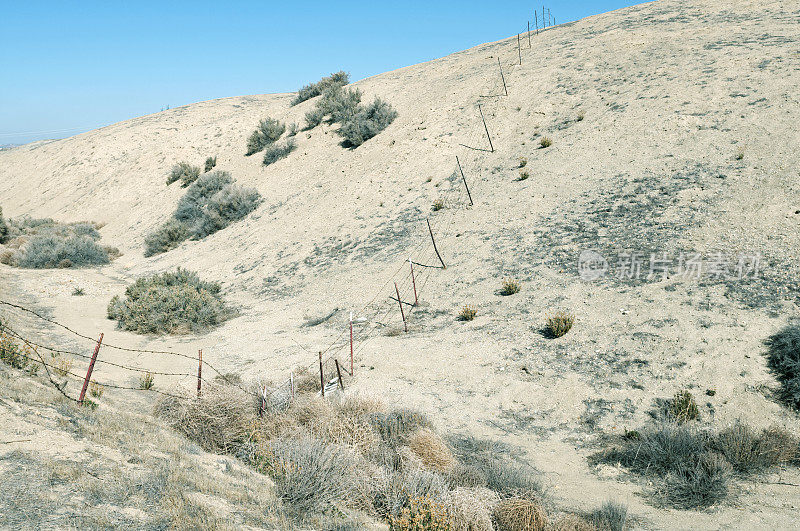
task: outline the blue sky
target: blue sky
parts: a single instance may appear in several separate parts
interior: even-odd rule
[[[279,2],[263,1],[192,2],[46,1],[7,2],[0,10],[0,48],[3,59],[3,79],[0,83],[0,145],[68,136],[115,122],[198,101],[230,96],[292,91],[339,68],[350,72],[354,80],[439,57],[517,33],[542,5],[513,0],[502,2],[480,1],[340,2],[332,1]],[[545,3],[559,23],[640,3],[627,0],[576,0]]]

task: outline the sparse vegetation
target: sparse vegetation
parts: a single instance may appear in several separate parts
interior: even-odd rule
[[[93,381],[90,383],[89,390],[92,397],[99,398],[103,396],[105,390],[104,386]]]
[[[432,206],[432,210],[435,211],[439,211],[445,208],[445,204],[443,199],[437,199],[433,202]]]
[[[477,309],[473,306],[469,305],[465,305],[459,313],[459,320],[464,321],[470,321],[474,320],[477,315]]]
[[[99,225],[84,222],[63,224],[50,219],[36,219],[24,216],[7,222],[6,244],[10,249],[3,254],[3,263],[16,267],[40,269],[49,268],[72,268],[87,267],[106,264],[119,255],[119,251],[112,247],[101,246],[96,242],[101,238],[97,229]]]
[[[324,120],[325,116],[325,111],[319,107],[315,107],[315,108],[305,114],[306,125],[304,129],[308,130],[312,129],[320,124]]]
[[[577,115],[576,120],[579,121],[579,122],[584,120],[585,118],[585,113],[584,111],[580,111]]]
[[[85,291],[83,288],[77,287],[75,288],[74,288],[72,292],[72,296],[81,296],[85,295]]]
[[[638,430],[638,437],[624,439],[622,445],[605,453],[601,459],[607,462],[619,462],[636,474],[660,478],[661,483],[656,485],[652,493],[657,501],[669,506],[686,509],[710,506],[723,500],[728,494],[733,473],[747,474],[763,470],[782,463],[788,463],[798,457],[798,440],[783,430],[776,428],[765,430],[757,434],[740,423],[716,433],[709,429],[703,429],[694,424],[679,424],[665,423]]]
[[[200,173],[200,168],[185,162],[180,162],[173,166],[167,179],[167,186],[179,180],[181,181],[181,187],[187,187],[199,177]]]
[[[501,292],[500,290],[501,295],[508,296],[518,293],[521,289],[520,283],[516,280],[511,278],[503,280],[502,285]]]
[[[494,508],[494,517],[499,531],[536,531],[546,529],[548,522],[547,515],[542,505],[538,501],[526,498],[512,497],[500,501]]]
[[[0,207],[0,244],[4,243],[7,238],[9,232],[9,228],[6,222],[2,212],[2,207]]]
[[[260,121],[258,127],[248,138],[246,155],[248,156],[258,152],[277,141],[283,134],[286,128],[285,124],[273,118],[267,118]]]
[[[263,165],[269,165],[283,158],[287,157],[290,153],[296,149],[296,144],[294,140],[290,138],[284,144],[273,144],[266,148],[263,161]]]
[[[31,358],[34,354],[27,345],[20,346],[12,335],[8,334],[2,326],[2,322],[0,320],[0,360],[11,367],[17,369],[27,369],[31,363]]]
[[[292,103],[293,106],[320,95],[332,88],[343,87],[349,83],[349,74],[343,71],[339,71],[321,79],[318,82],[309,84],[301,88]]]
[[[528,159],[525,157],[521,157],[519,163],[519,168],[524,168],[528,163]]]
[[[539,143],[541,148],[546,148],[551,146],[552,144],[552,139],[549,139],[551,138],[545,136],[541,138]]]
[[[217,156],[210,157],[209,155],[205,161],[204,168],[204,172],[206,173],[210,171],[216,166],[217,162]]]
[[[254,210],[262,200],[257,190],[236,185],[229,173],[220,171],[212,171],[201,176],[189,188],[178,204],[172,218],[154,232],[145,238],[145,256],[151,256],[171,250],[187,239],[201,239],[222,229],[234,222],[241,220]]]
[[[139,383],[139,388],[142,390],[151,390],[154,385],[154,377],[152,373],[148,372],[140,376]]]
[[[768,368],[777,379],[780,384],[779,396],[784,402],[797,410],[800,410],[800,321],[794,321],[766,340],[767,351],[766,355]]]
[[[591,524],[598,530],[605,531],[623,531],[627,528],[628,520],[628,510],[626,505],[617,502],[607,501],[599,508],[591,512],[588,519]]]
[[[220,296],[220,284],[202,281],[196,273],[179,268],[174,272],[167,272],[140,278],[127,288],[124,297],[116,296],[111,299],[107,310],[108,318],[119,322],[120,328],[143,334],[181,334],[204,331],[219,324],[231,316],[231,312],[225,305]]]
[[[737,161],[743,160],[745,154],[743,149],[741,147],[737,152],[735,158]]]
[[[292,137],[296,136],[299,130],[299,127],[297,123],[291,123],[288,129],[287,136]]]
[[[522,181],[527,180],[530,176],[529,172],[524,170],[521,170],[519,173],[518,181]]]
[[[547,331],[552,338],[558,338],[563,336],[568,332],[569,332],[573,325],[575,320],[575,315],[562,309],[547,317],[546,328]]]

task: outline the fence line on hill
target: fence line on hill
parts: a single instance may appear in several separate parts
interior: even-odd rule
[[[104,343],[21,305],[0,300],[0,305],[59,327],[80,339],[96,343],[98,350],[109,349],[133,353],[167,355],[184,358],[198,364],[198,372],[166,372],[106,360],[99,356],[94,356],[31,340],[4,321],[0,321],[0,332],[20,341],[31,351],[23,354],[29,362],[41,364],[45,369],[52,384],[67,398],[78,401],[64,391],[65,382],[61,385],[53,379],[50,370],[66,378],[72,378],[87,385],[90,381],[105,388],[140,391],[152,391],[169,398],[184,399],[188,397],[149,388],[125,386],[91,378],[91,367],[85,377],[45,361],[39,350],[91,360],[90,365],[108,366],[134,373],[196,379],[200,396],[202,384],[214,384],[200,374],[202,367],[210,369],[218,378],[261,401],[262,407],[275,403],[275,397],[279,392],[287,396],[279,404],[291,399],[294,394],[295,376],[314,371],[319,362],[321,382],[319,391],[324,395],[326,388],[325,373],[331,374],[335,364],[337,375],[334,384],[344,388],[340,368],[353,379],[355,358],[379,330],[402,324],[405,330],[418,307],[417,303],[435,272],[447,269],[441,253],[446,253],[446,246],[458,229],[456,222],[463,211],[474,208],[487,179],[480,176],[481,161],[495,152],[491,134],[492,120],[504,109],[512,73],[523,63],[522,34],[527,37],[529,51],[532,47],[531,37],[555,23],[551,13],[543,5],[541,29],[536,10],[533,31],[529,20],[525,31],[517,33],[516,43],[512,37],[496,45],[497,50],[489,59],[488,78],[474,104],[475,116],[461,116],[475,123],[458,144],[467,150],[468,156],[452,154],[455,161],[449,189],[439,197],[445,208],[418,220],[422,233],[405,253],[405,257],[391,275],[380,283],[372,298],[359,309],[352,312],[346,326],[317,354],[318,359],[306,366],[291,372],[289,378],[270,388],[259,383],[258,391],[244,387],[202,358],[202,350],[197,357],[176,351],[140,349]],[[338,355],[349,346],[351,353],[350,371],[339,362]],[[503,65],[503,53],[510,55],[513,60]],[[496,55],[499,75],[493,66]],[[407,312],[401,310],[404,303],[410,308]],[[489,148],[480,147],[488,140]],[[308,350],[291,338],[301,349]]]

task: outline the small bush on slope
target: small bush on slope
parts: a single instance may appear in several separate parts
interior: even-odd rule
[[[240,220],[256,209],[262,198],[256,189],[237,186],[228,172],[214,171],[202,175],[189,188],[186,193],[179,201],[172,219],[168,221],[160,228],[145,239],[145,256],[150,256],[164,252],[176,247],[185,239],[201,239],[228,226],[232,223]]]
[[[103,265],[110,262],[108,251],[96,243],[90,236],[75,236],[64,239],[54,235],[38,235],[31,238],[29,242],[21,249],[21,255],[15,260],[19,267],[40,269],[47,268],[60,268],[83,267],[95,265]]]
[[[201,281],[196,273],[179,268],[174,272],[168,272],[140,278],[128,287],[123,298],[116,296],[110,301],[107,311],[108,318],[119,322],[120,328],[144,334],[175,333],[185,333],[202,331],[219,324],[230,317],[231,313],[226,307],[219,294],[221,289],[219,284]]]
[[[267,118],[260,121],[257,129],[248,137],[246,156],[251,155],[262,150],[267,146],[278,140],[283,134],[286,128],[285,124],[273,118]]]
[[[289,139],[283,145],[274,144],[266,148],[263,161],[263,165],[269,165],[283,158],[287,157],[290,153],[296,149],[296,144],[294,139]]]
[[[217,157],[215,156],[213,157],[207,157],[207,158],[204,165],[204,172],[206,173],[210,171],[216,166],[217,162]]]
[[[200,174],[200,168],[185,162],[180,162],[173,167],[167,179],[167,186],[181,179],[181,184],[184,188],[189,185],[197,179]]]
[[[9,228],[2,214],[2,207],[0,207],[0,244],[4,243],[5,239],[6,239],[9,232]]]
[[[766,355],[767,359],[767,366],[781,384],[780,397],[793,408],[800,410],[800,320],[788,325],[780,331],[767,339],[766,344],[768,348]]]
[[[334,87],[341,87],[349,84],[349,74],[343,71],[339,71],[321,79],[318,82],[309,84],[301,88],[292,103],[292,106],[296,105],[321,94],[327,90]]]
[[[398,114],[388,103],[376,98],[371,104],[365,107],[361,106],[355,114],[343,122],[338,132],[345,140],[349,145],[355,147],[359,146],[369,139],[375,136],[391,124],[396,118]]]

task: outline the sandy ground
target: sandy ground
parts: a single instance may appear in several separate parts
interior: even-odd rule
[[[246,138],[260,119],[269,116],[301,124],[313,101],[290,108],[291,94],[250,96],[204,102],[135,119],[60,141],[42,142],[0,152],[0,201],[4,214],[104,222],[102,243],[119,247],[124,256],[100,270],[25,271],[0,266],[2,296],[36,309],[90,336],[105,332],[107,342],[136,348],[173,349],[192,355],[198,350],[222,371],[280,382],[296,365],[311,365],[320,349],[346,360],[345,332],[349,311],[356,312],[357,361],[355,387],[428,412],[442,429],[484,435],[520,445],[543,474],[555,499],[566,507],[594,506],[609,498],[624,501],[645,528],[800,528],[798,488],[778,483],[800,483],[796,468],[742,485],[736,500],[703,512],[656,509],[642,494],[647,486],[627,479],[612,467],[592,468],[585,459],[596,451],[599,435],[644,425],[656,401],[687,387],[700,399],[703,418],[721,426],[740,418],[757,426],[780,425],[800,433],[800,420],[774,400],[775,381],[765,369],[762,341],[800,313],[800,183],[798,143],[800,65],[798,11],[788,2],[657,1],[552,28],[523,42],[521,66],[515,37],[356,82],[368,100],[377,95],[395,105],[400,117],[384,132],[355,150],[344,149],[328,124],[297,135],[298,149],[287,158],[264,168],[260,156],[244,157]],[[184,265],[221,284],[241,315],[208,335],[154,339],[121,332],[105,316],[106,303],[135,277]],[[168,218],[184,190],[164,183],[172,163],[185,160],[198,165],[210,154],[242,184],[258,188],[266,201],[251,217],[209,237],[150,259],[142,256],[143,237]],[[424,219],[429,215],[448,269],[417,269],[421,299],[404,334],[392,294],[397,279],[405,299],[413,298],[404,259],[436,264]],[[152,370],[194,373],[192,361],[105,349],[102,357]],[[564,338],[548,339],[541,331],[547,313],[566,308],[578,316],[574,329]],[[593,248],[609,261],[608,275],[592,282],[579,277],[578,254]],[[19,327],[46,334],[51,343],[88,350],[92,346],[14,312]],[[138,375],[99,365],[97,379],[133,385]],[[625,252],[642,255],[639,279],[620,278]],[[699,278],[678,271],[679,259],[699,254],[706,264]],[[649,274],[651,253],[669,258],[669,275]],[[506,276],[522,281],[522,292],[507,298],[497,294]],[[461,181],[452,176],[459,156],[475,203],[470,207]],[[476,306],[479,317],[466,324],[455,319],[464,303]],[[739,257],[750,265],[760,255],[758,273],[736,274]],[[490,152],[476,104],[482,104],[495,150]],[[728,260],[729,277],[713,274],[719,254]],[[504,96],[497,65],[500,56],[510,95]],[[431,204],[442,197],[448,208],[432,213]],[[531,177],[518,181],[522,156]],[[86,289],[83,298],[70,295],[75,285]],[[553,139],[550,148],[539,148],[542,135]],[[333,314],[315,327],[308,322]]]

